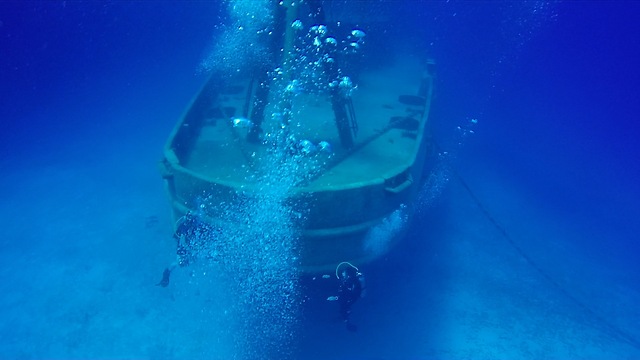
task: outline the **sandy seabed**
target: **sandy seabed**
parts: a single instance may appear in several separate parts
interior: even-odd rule
[[[298,327],[288,329],[295,341],[286,345],[296,359],[424,359],[605,358],[628,359],[640,357],[639,352],[573,302],[563,291],[570,293],[613,324],[630,333],[639,333],[637,323],[639,294],[614,268],[603,269],[569,246],[571,233],[557,230],[555,223],[533,208],[518,206],[529,201],[523,192],[491,172],[474,184],[480,198],[492,199],[486,204],[523,248],[563,288],[559,290],[524,260],[485,217],[462,187],[452,179],[437,203],[420,214],[420,226],[412,222],[408,238],[379,262],[361,267],[367,278],[367,295],[354,306],[353,321],[360,327],[356,333],[347,332],[339,320],[335,303],[324,300],[335,292],[335,280],[305,277],[301,283],[303,299]],[[98,164],[59,160],[46,167],[21,167],[4,174],[0,207],[4,218],[2,262],[4,266],[0,300],[0,353],[7,358],[37,359],[88,358],[209,359],[254,358],[264,344],[257,338],[245,338],[247,321],[226,276],[214,265],[201,265],[176,272],[168,289],[154,286],[174,252],[168,202],[151,156],[146,163],[113,155]]]

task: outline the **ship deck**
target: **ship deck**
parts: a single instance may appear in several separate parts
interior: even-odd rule
[[[383,71],[379,69],[361,74],[357,81],[358,87],[351,98],[359,126],[354,147],[348,150],[341,146],[335,123],[335,116],[328,96],[320,98],[315,94],[300,94],[295,97],[292,104],[293,119],[290,126],[292,134],[299,140],[308,140],[316,144],[320,141],[326,141],[331,144],[333,154],[319,153],[308,159],[319,165],[317,174],[305,186],[313,188],[354,186],[394,175],[411,165],[415,158],[421,139],[424,124],[418,125],[429,103],[417,104],[401,100],[401,96],[416,96],[422,83],[420,63],[405,61]],[[251,143],[245,139],[249,128],[233,127],[230,118],[240,115],[250,93],[250,82],[245,80],[227,88],[232,90],[223,92],[207,114],[192,148],[182,165],[212,182],[222,182],[228,184],[251,184],[251,176],[267,157],[268,147],[261,143]],[[267,118],[263,124],[265,134],[273,131],[278,122]],[[401,124],[408,118],[414,119],[415,124],[409,124],[410,129]]]

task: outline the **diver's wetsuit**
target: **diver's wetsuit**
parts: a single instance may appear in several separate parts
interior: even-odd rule
[[[363,284],[364,280],[362,274],[352,267],[348,267],[343,270],[339,279],[340,283],[338,293],[338,298],[340,305],[340,313],[343,320],[346,323],[349,330],[355,331],[355,326],[348,321],[351,313],[351,306],[361,297],[363,289]]]
[[[189,265],[190,261],[190,252],[188,249],[194,241],[201,227],[203,226],[197,217],[190,213],[188,213],[184,216],[184,220],[179,224],[173,236],[177,243],[176,256],[177,254],[178,264],[182,267]]]
[[[191,261],[195,259],[194,250],[205,238],[210,242],[215,230],[209,225],[203,222],[195,215],[191,213],[187,213],[178,226],[173,236],[177,243],[176,256],[177,254],[177,264],[174,263],[164,270],[161,281],[155,285],[164,287],[168,286],[171,272],[178,265],[184,267],[189,265]]]

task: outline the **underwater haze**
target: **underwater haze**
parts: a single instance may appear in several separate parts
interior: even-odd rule
[[[640,91],[640,2],[627,1],[308,1],[229,0],[219,1],[1,1],[0,6],[0,208],[2,217],[0,305],[0,359],[640,359]],[[158,165],[170,135],[208,79],[241,77],[247,67],[273,75],[272,91],[295,97],[332,94],[337,87],[345,99],[363,94],[369,73],[390,89],[398,79],[384,77],[384,68],[416,59],[435,61],[435,85],[428,119],[430,152],[415,195],[367,231],[362,251],[377,259],[353,263],[366,278],[366,293],[353,304],[347,327],[334,300],[340,285],[332,269],[309,273],[300,267],[303,221],[309,209],[297,209],[286,199],[294,187],[315,172],[299,163],[342,150],[339,141],[303,142],[270,142],[268,130],[260,138],[278,160],[259,170],[264,177],[255,181],[265,191],[241,201],[221,203],[206,191],[191,199],[203,213],[214,213],[231,225],[196,233],[198,247],[193,264],[172,270],[169,286],[157,286],[165,270],[176,258],[175,215]],[[309,36],[293,39],[307,45],[274,51],[295,60],[281,68],[301,77],[284,85],[263,35],[278,32],[278,11],[293,1],[300,22],[283,24]],[[345,53],[335,59],[352,59],[332,77],[313,56],[330,43],[319,24],[334,32]],[[283,99],[267,106],[267,121],[299,121]],[[236,131],[252,131],[255,121],[234,115],[228,125]],[[321,7],[327,23],[313,23]],[[367,116],[358,117],[362,133],[367,131]],[[336,202],[334,211],[349,205]]]

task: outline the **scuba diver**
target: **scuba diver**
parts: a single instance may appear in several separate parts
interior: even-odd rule
[[[203,222],[195,215],[188,211],[184,216],[179,219],[173,237],[177,241],[176,260],[164,269],[161,280],[156,286],[166,287],[169,285],[171,272],[178,266],[183,267],[187,266],[196,259],[198,250],[205,247],[204,242],[212,241],[213,229],[211,226]]]
[[[339,286],[337,299],[340,305],[340,314],[349,331],[357,331],[357,326],[350,322],[351,307],[356,301],[364,295],[363,293],[365,289],[364,275],[360,272],[358,268],[348,262],[341,262],[336,268],[336,276],[339,281]]]

